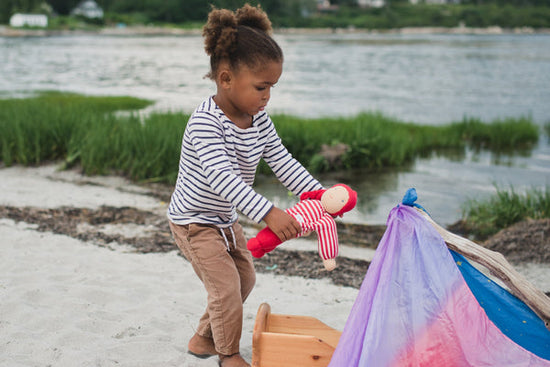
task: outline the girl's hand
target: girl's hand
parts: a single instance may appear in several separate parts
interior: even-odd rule
[[[268,213],[264,218],[264,221],[267,225],[279,238],[283,242],[290,239],[295,238],[301,231],[301,226],[294,218],[284,211],[274,206]]]

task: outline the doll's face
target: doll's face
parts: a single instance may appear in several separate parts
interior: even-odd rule
[[[345,206],[349,199],[349,194],[345,187],[339,186],[335,186],[326,190],[321,197],[321,202],[323,206],[328,213],[333,214],[338,212]]]

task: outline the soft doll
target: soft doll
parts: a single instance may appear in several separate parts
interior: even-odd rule
[[[336,266],[335,259],[338,253],[338,238],[336,224],[334,217],[340,216],[354,208],[357,201],[357,193],[346,185],[342,184],[337,184],[331,187],[332,188],[303,193],[300,197],[300,202],[285,211],[300,223],[302,230],[296,237],[300,237],[316,231],[318,235],[318,248],[319,254],[323,261],[325,268],[329,271],[333,270]],[[251,238],[247,243],[247,247],[255,258],[260,258],[265,254],[273,250],[282,243],[276,234],[267,227],[259,232],[255,238]]]

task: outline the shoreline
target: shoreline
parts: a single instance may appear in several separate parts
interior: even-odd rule
[[[274,34],[289,35],[295,35],[352,34],[360,34],[381,35],[385,34],[400,35],[415,35],[436,34],[459,35],[515,35],[550,34],[550,28],[542,28],[538,29],[531,27],[504,28],[499,26],[481,27],[472,27],[458,26],[456,27],[409,27],[389,29],[365,29],[352,27],[344,28],[280,28],[274,29]],[[98,29],[62,30],[34,29],[23,29],[0,25],[0,37],[40,37],[94,35],[131,37],[136,36],[199,36],[203,33],[201,29],[184,29],[171,27],[147,26],[107,27]]]
[[[0,219],[28,225],[38,232],[61,234],[81,241],[94,243],[102,247],[114,243],[132,247],[137,252],[146,254],[175,251],[165,216],[171,191],[164,186],[154,185],[139,185],[119,176],[85,176],[76,169],[62,170],[54,163],[32,167],[0,167],[0,190],[11,195],[0,195]],[[297,275],[308,279],[330,278],[333,284],[359,288],[366,269],[385,230],[385,225],[356,225],[339,220],[338,233],[340,240],[341,271],[331,273],[321,272],[316,253],[316,240],[307,237],[288,241],[279,251],[257,261],[258,271],[282,275]],[[550,220],[521,222],[498,233],[485,242],[485,246],[504,255],[521,272],[525,272],[529,279],[543,292],[550,294],[550,282],[547,252],[550,242],[540,240],[550,229]],[[247,236],[252,236],[263,226],[252,222],[241,215],[240,220]],[[449,228],[451,232],[461,235],[460,228]],[[520,248],[514,244],[524,242]]]

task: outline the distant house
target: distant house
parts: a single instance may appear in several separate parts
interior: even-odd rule
[[[25,14],[17,13],[12,15],[10,19],[10,27],[22,27],[26,26],[33,27],[48,27],[48,17],[43,14]]]
[[[334,12],[338,10],[340,6],[336,5],[332,5],[329,0],[317,0],[317,11],[320,12],[325,13]]]
[[[380,8],[385,6],[386,5],[386,1],[384,0],[357,0],[357,3],[360,7],[365,8]]]
[[[91,0],[86,0],[80,2],[71,12],[72,15],[77,15],[82,16],[86,18],[93,19],[99,19],[103,18],[104,14],[103,10],[95,1]]]
[[[454,4],[458,4],[462,1],[460,0],[409,0],[410,3],[413,4],[423,3],[435,5]]]

